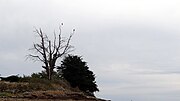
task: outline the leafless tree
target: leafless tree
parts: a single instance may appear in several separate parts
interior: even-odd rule
[[[54,31],[54,36],[53,40],[50,40],[48,36],[41,30],[43,29],[35,29],[35,31],[34,31],[38,36],[40,39],[41,40],[37,43],[34,43],[32,48],[30,50],[34,51],[34,54],[29,54],[28,57],[29,58],[35,61],[39,61],[43,63],[44,65],[41,67],[44,68],[47,74],[48,79],[51,80],[52,78],[53,73],[55,68],[56,68],[56,64],[57,60],[73,50],[73,46],[70,45],[70,42],[73,35],[75,31],[75,29],[73,29],[72,33],[70,35],[67,39],[64,39],[62,36],[62,29],[63,23],[61,23],[61,25],[59,27],[59,32],[57,36],[55,32]]]

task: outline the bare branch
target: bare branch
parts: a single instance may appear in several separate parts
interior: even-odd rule
[[[51,45],[51,41],[49,41],[49,59],[50,63],[52,60],[52,56]]]
[[[54,43],[53,47],[52,45],[53,49],[52,53],[54,54],[56,47],[56,34],[54,30]]]
[[[57,37],[55,31],[54,32],[54,39],[52,40],[50,40],[46,34],[40,29],[42,28],[38,29],[34,29],[36,30],[34,31],[38,36],[40,38],[40,42],[39,43],[35,43],[33,44],[33,48],[32,48],[28,50],[33,50],[35,51],[37,55],[31,54],[28,55],[28,57],[29,57],[35,61],[39,60],[40,61],[44,63],[45,65],[41,67],[45,69],[46,69],[47,74],[49,79],[51,79],[51,78],[54,68],[56,68],[56,62],[58,58],[62,57],[62,56],[67,54],[72,51],[73,51],[72,48],[73,48],[70,44],[71,39],[75,31],[75,29],[73,29],[73,31],[70,35],[67,40],[65,39],[61,36],[62,32],[62,28],[63,24],[62,22],[61,25],[59,27],[59,32]]]
[[[42,48],[43,47],[38,44],[34,44],[34,49],[42,55],[44,55],[44,53],[40,51]],[[41,49],[36,48],[39,47]]]
[[[34,59],[37,59],[41,61],[44,62],[44,60],[40,58],[39,56],[36,55],[29,54],[28,57],[32,58],[32,59],[34,60]],[[35,58],[33,59],[33,58]]]
[[[69,48],[70,50],[69,45],[70,41],[75,31],[75,29],[73,29],[73,31],[70,35],[67,42],[63,52],[61,53],[64,54]]]

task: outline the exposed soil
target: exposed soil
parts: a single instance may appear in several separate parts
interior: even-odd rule
[[[29,99],[25,98],[27,99],[23,98],[0,98],[0,101],[99,101],[97,100],[74,100],[70,99],[66,100],[56,99]]]

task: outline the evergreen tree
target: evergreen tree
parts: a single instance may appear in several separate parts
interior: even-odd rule
[[[64,58],[61,65],[58,69],[58,70],[62,72],[62,77],[63,77],[69,82],[72,87],[78,87],[78,88],[86,93],[91,94],[93,94],[93,92],[98,91],[100,90],[97,87],[95,80],[95,76],[92,71],[89,70],[89,67],[88,67],[86,62],[82,61],[82,58],[78,56],[68,55],[68,56]]]

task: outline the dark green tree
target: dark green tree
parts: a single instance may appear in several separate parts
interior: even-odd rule
[[[89,67],[88,67],[86,62],[82,61],[82,58],[78,56],[69,55],[65,57],[62,62],[61,66],[59,67],[58,68],[59,71],[62,72],[62,77],[66,79],[70,84],[73,87],[77,87],[84,92],[89,94],[93,94],[95,91],[99,91],[99,89],[97,87],[95,80],[95,76],[92,71],[89,70]]]

